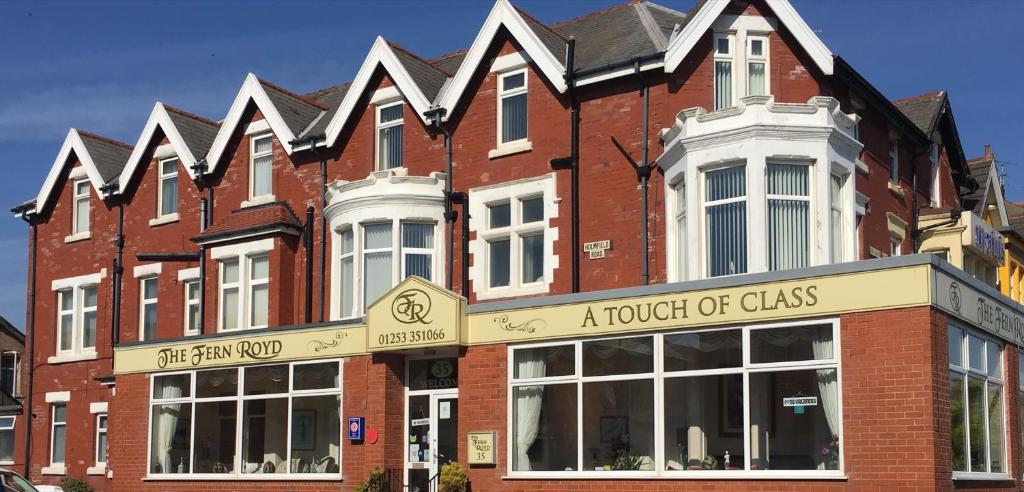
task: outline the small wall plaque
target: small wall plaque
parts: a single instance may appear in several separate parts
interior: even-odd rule
[[[495,465],[496,431],[488,431],[486,432],[469,432],[467,436],[468,440],[468,465]]]

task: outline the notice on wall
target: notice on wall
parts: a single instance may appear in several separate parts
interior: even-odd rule
[[[439,403],[439,419],[450,419],[450,402],[445,401]]]
[[[486,432],[468,432],[468,465],[492,465],[496,464],[495,454],[496,440],[496,434],[493,430]]]

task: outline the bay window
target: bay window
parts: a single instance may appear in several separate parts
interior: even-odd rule
[[[809,265],[810,225],[809,166],[801,164],[790,164],[768,163],[766,171],[767,183],[768,245],[768,270],[773,271],[805,267]]]
[[[845,260],[846,229],[844,221],[844,210],[843,189],[846,177],[838,174],[830,174],[830,221],[831,225],[830,238],[832,263],[837,263]]]
[[[90,216],[90,183],[88,179],[82,179],[73,182],[73,222],[72,235],[84,234],[89,232]]]
[[[810,476],[841,476],[841,422],[836,322],[823,321],[806,324],[787,324],[710,329],[684,332],[526,345],[510,349],[510,412],[509,458],[513,475],[636,474],[640,476],[680,476],[708,474],[795,473]]]
[[[704,234],[704,241],[707,260],[706,273],[708,277],[745,273],[747,269],[747,214],[746,191],[746,165],[738,165],[725,168],[705,171],[704,210],[705,227]]]
[[[498,125],[499,147],[506,144],[521,142],[527,140],[527,69],[522,69],[500,74],[498,78],[499,89],[498,94]]]
[[[257,479],[264,477],[298,474],[305,478],[340,477],[341,415],[341,364],[339,360],[209,370],[153,376],[149,469],[149,475],[230,476]]]
[[[403,116],[404,104],[400,102],[395,104],[377,106],[376,111],[377,119],[376,124],[377,132],[377,170],[385,170],[403,166]]]
[[[175,158],[164,160],[159,162],[158,186],[158,204],[157,217],[164,217],[177,213],[178,188],[178,169],[179,161]]]
[[[272,196],[272,152],[273,148],[271,135],[250,138],[250,160],[249,199],[268,198]]]
[[[393,252],[392,223],[367,224],[363,226],[363,250],[364,300],[363,309],[368,308],[370,304],[389,290],[393,285],[393,280],[391,276]]]
[[[240,329],[262,328],[268,326],[269,304],[269,256],[265,254],[253,254],[221,259],[220,264],[219,331],[230,331]]]
[[[57,351],[58,355],[78,355],[95,352],[97,321],[97,291],[95,285],[84,285],[57,290],[58,321]]]
[[[155,340],[157,336],[157,318],[158,312],[157,308],[158,296],[158,277],[148,277],[139,279],[140,289],[139,334],[139,341],[148,340]]]
[[[1005,427],[1003,386],[1004,378],[1002,362],[1003,347],[1001,343],[972,330],[950,325],[948,329],[950,384],[950,402],[952,461],[954,476],[969,477],[980,474],[1006,474],[1008,470],[1006,464]]]

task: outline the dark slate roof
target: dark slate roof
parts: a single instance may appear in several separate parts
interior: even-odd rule
[[[233,210],[228,216],[216,222],[198,236],[194,237],[193,241],[200,243],[229,238],[238,235],[247,235],[264,231],[269,231],[282,227],[297,233],[301,230],[302,224],[288,203],[283,201],[275,201],[267,204]]]
[[[989,174],[993,163],[993,159],[988,157],[982,157],[969,160],[968,165],[970,173],[970,177],[977,185],[975,190],[965,194],[962,198],[962,206],[967,209],[980,213],[983,206],[982,202],[988,183]]]
[[[945,95],[945,91],[935,91],[893,101],[894,104],[919,128],[926,134],[930,135],[935,128],[938,122],[942,112]]]
[[[20,342],[21,344],[25,344],[25,336],[23,332],[17,328],[4,317],[0,316],[0,330],[6,332]]]
[[[108,183],[119,176],[132,152],[132,147],[128,144],[103,137],[88,132],[77,130],[104,183]]]
[[[428,61],[440,69],[453,74],[458,71],[468,51],[466,48],[458,51],[446,54]]]
[[[558,61],[564,62],[566,52],[567,38],[563,36],[530,15],[516,7],[516,9],[527,24],[543,44]]]
[[[312,136],[319,136],[325,134],[327,127],[340,107],[341,104],[351,85],[350,81],[345,83],[319,90],[308,94],[304,97],[315,101],[328,109],[326,111],[301,137]]]
[[[649,2],[644,2],[638,5],[647,7],[645,8],[651,15],[657,25],[661,30],[667,41],[670,37],[676,25],[681,26],[685,24],[688,15],[673,9]]]
[[[326,108],[311,100],[265,81],[261,79],[260,83],[271,101],[293,134],[299,136]]]
[[[170,106],[164,105],[169,117],[194,157],[201,159],[207,154],[218,132],[219,125],[215,122]]]
[[[393,50],[396,56],[413,80],[429,101],[433,101],[444,84],[451,75],[436,66],[425,61],[401,47],[388,41],[388,44]]]
[[[605,10],[555,24],[553,28],[564,37],[576,37],[576,71],[598,69],[607,65],[624,62],[636,57],[655,54],[664,50],[673,26],[686,20],[686,15],[645,2],[617,5]],[[671,23],[666,32],[664,26]]]

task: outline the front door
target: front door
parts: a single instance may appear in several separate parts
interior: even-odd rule
[[[434,492],[436,487],[435,477],[443,465],[458,459],[458,399],[457,392],[450,390],[443,390],[426,394],[409,395],[408,400],[407,441],[407,481],[410,492]]]

